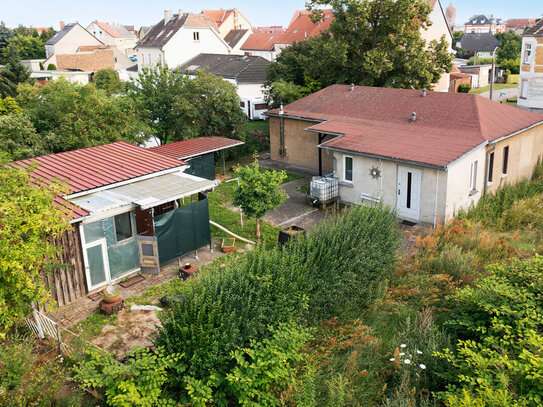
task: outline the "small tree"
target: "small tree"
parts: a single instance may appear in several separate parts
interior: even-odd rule
[[[18,84],[27,82],[31,84],[32,80],[30,78],[31,72],[22,64],[16,47],[10,44],[4,51],[4,54],[7,59],[7,63],[0,74],[0,95],[4,97],[14,97],[18,94],[17,90]]]
[[[261,242],[260,221],[263,216],[270,210],[274,210],[289,197],[284,190],[278,189],[288,175],[283,171],[271,171],[263,169],[259,166],[256,156],[252,165],[244,166],[237,169],[236,174],[239,178],[239,183],[234,201],[234,205],[241,207],[244,213],[248,216],[256,219],[256,235],[259,242]]]
[[[108,96],[117,93],[121,90],[122,83],[117,72],[113,69],[103,69],[95,73],[94,79],[94,83],[97,88],[105,91]]]
[[[53,264],[59,249],[48,242],[49,237],[59,237],[69,226],[63,210],[55,204],[55,196],[66,192],[61,185],[54,183],[46,185],[31,179],[31,169],[14,168],[6,163],[5,159],[0,158],[0,209],[0,338],[5,336],[7,330],[29,313],[31,302],[42,302],[49,297],[40,272]]]

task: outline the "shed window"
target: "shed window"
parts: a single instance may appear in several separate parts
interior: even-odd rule
[[[345,181],[352,182],[353,180],[353,158],[348,156],[345,156],[344,161],[345,166],[344,177]]]
[[[255,104],[254,106],[255,110],[266,110],[267,108],[267,104]]]
[[[120,242],[132,237],[133,235],[132,229],[130,212],[128,212],[114,217],[116,242]]]
[[[509,151],[509,146],[505,146],[503,152],[503,156],[502,173],[503,175],[507,175],[508,171],[508,167]]]
[[[245,102],[241,101],[240,102],[240,107],[245,108]]]
[[[199,32],[195,31],[194,33],[193,31],[193,37],[194,41],[200,41],[200,39]]]

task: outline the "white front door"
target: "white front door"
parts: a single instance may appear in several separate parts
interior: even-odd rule
[[[418,220],[420,219],[422,180],[422,171],[406,167],[398,166],[398,190],[397,205],[398,215],[403,218]]]
[[[104,238],[85,245],[84,250],[84,259],[86,267],[86,272],[89,292],[107,283],[111,280],[108,257],[106,239]]]

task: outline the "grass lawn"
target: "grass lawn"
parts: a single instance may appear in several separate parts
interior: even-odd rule
[[[495,84],[494,87],[494,91],[500,90],[502,89],[517,88],[519,84]],[[469,90],[469,93],[478,94],[480,94],[484,92],[490,91],[490,86],[485,86],[487,87],[483,87]]]

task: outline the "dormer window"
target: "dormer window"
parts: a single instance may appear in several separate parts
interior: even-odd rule
[[[195,42],[199,42],[200,41],[200,37],[199,32],[195,31],[194,33],[193,31],[193,39]]]

